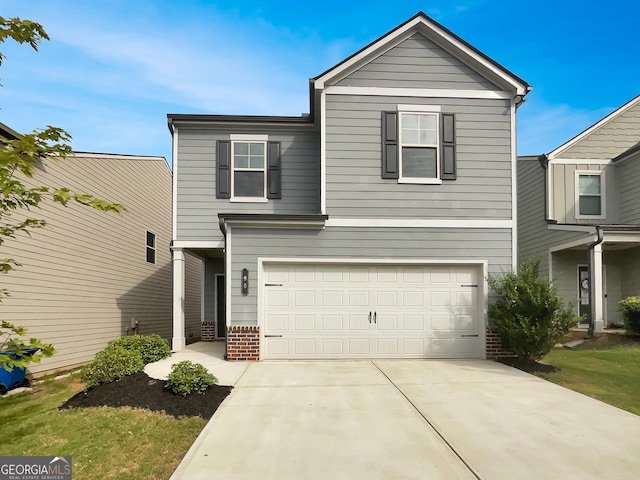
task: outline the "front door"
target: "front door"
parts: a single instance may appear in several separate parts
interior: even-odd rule
[[[225,279],[223,275],[216,275],[215,279],[216,291],[216,338],[226,338],[226,307],[225,284]]]
[[[591,315],[590,300],[589,294],[590,286],[589,273],[587,265],[580,265],[578,268],[578,296],[579,314],[582,318],[581,323],[589,323]]]

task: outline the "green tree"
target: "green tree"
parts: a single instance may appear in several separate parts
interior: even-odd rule
[[[502,341],[504,347],[514,352],[521,363],[532,363],[545,356],[559,339],[578,323],[579,317],[574,315],[572,305],[564,305],[562,299],[558,297],[557,290],[547,279],[539,275],[540,259],[521,262],[516,273],[510,272],[488,276],[488,284],[498,297],[496,301],[489,306],[488,314],[494,321],[493,327]]]
[[[64,186],[56,187],[42,186],[28,187],[23,180],[34,176],[37,166],[45,159],[56,161],[63,160],[72,153],[70,143],[71,137],[64,129],[48,126],[43,129],[36,129],[32,133],[21,135],[14,139],[2,140],[0,146],[0,247],[7,238],[15,238],[17,234],[22,233],[29,235],[31,230],[44,227],[47,223],[41,219],[31,217],[29,212],[47,198],[66,207],[71,200],[98,210],[118,213],[125,210],[122,205],[102,200],[88,194],[73,192]],[[6,19],[0,16],[0,42],[4,43],[8,39],[21,44],[29,44],[36,52],[41,41],[50,39],[41,24],[32,21],[15,18]],[[19,352],[26,348],[40,348],[41,355],[30,357],[36,362],[43,356],[51,356],[54,352],[53,347],[36,339],[30,339],[27,344],[20,339],[27,331],[23,328],[3,321],[2,328],[5,335],[4,342],[0,342],[0,350]],[[0,366],[9,369],[14,366],[23,367],[26,360],[14,355],[0,355]],[[7,274],[20,264],[13,258],[1,258],[0,263],[0,272]],[[3,287],[0,291],[0,301],[10,293]],[[26,213],[16,220],[12,217],[18,210]],[[0,51],[0,66],[6,57]]]

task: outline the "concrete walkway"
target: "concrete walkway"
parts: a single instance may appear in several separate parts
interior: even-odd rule
[[[217,411],[180,464],[171,479],[282,479],[286,478],[323,479],[434,479],[479,478],[484,479],[637,478],[640,467],[640,417],[631,414],[503,365],[489,361],[379,360],[375,361],[274,362],[244,363],[235,388]]]

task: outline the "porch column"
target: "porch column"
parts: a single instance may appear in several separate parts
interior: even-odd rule
[[[590,268],[591,308],[591,314],[594,324],[594,333],[602,333],[604,329],[604,315],[603,296],[604,292],[603,281],[603,257],[602,244],[598,244],[592,248],[590,256]]]
[[[174,248],[172,261],[173,271],[173,327],[172,350],[177,352],[186,348],[185,328],[185,315],[184,311],[185,297],[185,260],[184,253],[181,248]]]

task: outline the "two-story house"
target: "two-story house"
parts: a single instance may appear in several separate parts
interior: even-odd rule
[[[174,190],[173,247],[174,284],[173,349],[184,349],[184,254],[189,251],[205,258],[203,321],[215,324],[218,337],[226,337],[228,359],[268,359],[485,357],[488,297],[487,274],[512,269],[516,261],[516,110],[531,87],[527,83],[421,12],[310,81],[310,113],[297,117],[169,114],[168,119],[173,141]]]
[[[564,300],[575,304],[575,313],[584,316],[585,323],[593,319],[593,331],[600,332],[609,325],[622,323],[618,309],[618,302],[627,296],[640,294],[640,143],[640,95],[553,151],[539,157],[520,157],[518,167],[519,246],[521,258],[537,257],[541,259],[541,272],[553,280]]]

